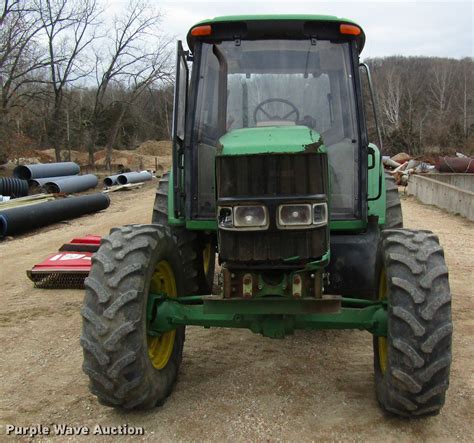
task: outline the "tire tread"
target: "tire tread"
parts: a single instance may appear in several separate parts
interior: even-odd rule
[[[418,417],[437,414],[444,404],[446,391],[449,385],[449,375],[451,360],[452,323],[451,318],[451,298],[449,289],[448,272],[444,259],[444,255],[437,236],[430,232],[405,229],[389,229],[382,231],[379,253],[386,269],[388,289],[388,365],[385,374],[381,372],[378,360],[378,341],[374,339],[376,383],[377,398],[384,409],[392,413],[407,417]]]
[[[148,291],[146,283],[150,270],[150,263],[153,255],[163,242],[167,242],[167,248],[172,249],[180,264],[180,287],[183,293],[190,294],[197,288],[196,272],[189,241],[180,242],[168,226],[144,225],[131,225],[112,229],[109,237],[103,239],[86,282],[86,291],[84,305],[81,311],[83,319],[83,328],[80,341],[84,355],[83,369],[90,381],[90,392],[97,396],[100,403],[112,407],[129,409],[142,408],[150,408],[163,403],[172,390],[181,361],[184,338],[184,328],[178,328],[172,359],[163,370],[155,370],[149,361],[144,336],[144,305]]]

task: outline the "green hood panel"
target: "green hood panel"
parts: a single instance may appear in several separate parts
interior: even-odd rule
[[[226,156],[235,155],[245,155],[273,153],[320,152],[325,152],[321,137],[318,133],[305,126],[273,126],[269,127],[246,128],[234,130],[226,134],[219,139],[219,145],[218,154]]]

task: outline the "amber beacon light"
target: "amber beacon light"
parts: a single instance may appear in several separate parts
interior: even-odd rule
[[[341,24],[340,27],[340,32],[341,34],[352,35],[357,36],[361,34],[361,29],[357,26],[349,24]]]
[[[192,29],[191,34],[193,36],[206,36],[211,35],[212,31],[212,29],[210,25],[200,25],[202,26],[198,26]]]

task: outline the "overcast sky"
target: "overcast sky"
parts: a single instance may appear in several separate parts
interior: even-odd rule
[[[151,0],[164,14],[163,31],[185,41],[186,33],[191,26],[200,20],[222,15],[272,13],[299,13],[335,15],[352,19],[362,26],[368,39],[362,56],[371,57],[393,55],[414,55],[437,56],[460,58],[474,56],[473,49],[474,28],[473,23],[473,1],[462,2],[448,1],[441,2],[423,1],[405,1],[391,2],[382,0],[370,2],[334,0],[330,2],[278,0],[267,1],[259,0],[206,1],[202,0],[185,1]],[[117,10],[125,4],[127,0],[110,0],[111,11]]]

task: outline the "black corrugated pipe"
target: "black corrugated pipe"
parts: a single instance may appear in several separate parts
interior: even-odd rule
[[[152,178],[152,174],[146,171],[142,171],[144,172],[133,172],[121,174],[117,177],[117,180],[118,184],[123,185],[129,183],[137,183],[151,180]]]
[[[38,204],[8,209],[0,211],[0,237],[16,234],[64,220],[74,218],[86,214],[95,212],[106,209],[110,204],[110,200],[107,194],[99,193],[81,196],[65,198]]]
[[[58,163],[41,164],[25,165],[18,165],[13,171],[13,175],[18,178],[28,180],[36,178],[53,177],[75,175],[80,172],[80,166],[73,162],[62,162]]]
[[[68,193],[81,192],[97,186],[98,182],[98,178],[93,174],[88,174],[86,175],[81,175],[73,176],[57,179],[51,179],[46,183],[44,185],[48,192],[55,193]]]
[[[12,198],[16,198],[21,197],[28,195],[28,181],[16,178],[0,178],[0,195],[9,196]]]
[[[117,184],[117,178],[122,174],[116,174],[118,175],[114,175],[106,177],[103,182],[104,184],[104,186],[109,187],[114,185]]]

